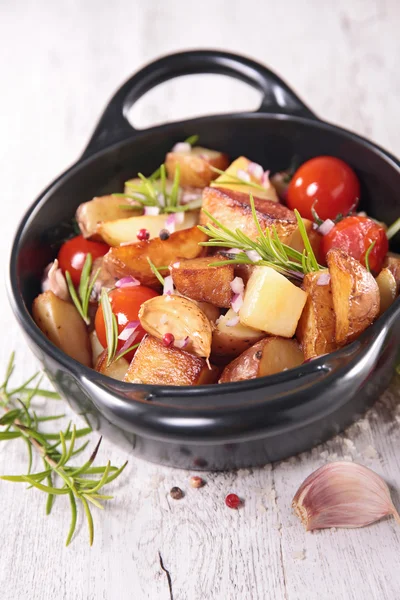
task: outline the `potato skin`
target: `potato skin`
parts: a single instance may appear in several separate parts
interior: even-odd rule
[[[303,354],[296,340],[277,337],[273,336],[262,339],[226,366],[218,382],[223,383],[247,380],[274,374],[301,365],[304,360]]]
[[[217,381],[219,371],[215,366],[209,369],[205,360],[182,350],[173,347],[167,348],[158,339],[146,334],[137,350],[124,379],[125,382],[158,385],[173,385],[177,386],[211,384]]]
[[[397,286],[397,293],[399,293],[400,287],[400,255],[393,253],[389,252],[386,257],[383,266],[384,268],[388,268],[394,276]]]
[[[230,285],[234,278],[234,266],[229,264],[218,266],[209,266],[211,263],[226,259],[225,257],[218,255],[210,257],[204,257],[186,260],[182,260],[172,263],[170,269],[174,284],[178,291],[183,295],[200,302],[207,302],[221,308],[229,308],[231,304],[232,292]]]
[[[101,223],[131,217],[135,213],[131,210],[119,208],[123,204],[128,204],[128,201],[124,201],[119,197],[111,195],[105,195],[107,196],[95,197],[90,201],[80,204],[76,212],[76,219],[83,236],[95,240],[102,241],[102,237],[98,230]]]
[[[264,332],[247,327],[239,323],[233,326],[228,326],[224,324],[236,315],[231,308],[224,316],[220,317],[219,321],[212,333],[212,340],[211,359],[217,364],[226,364],[267,335]]]
[[[38,326],[50,341],[69,356],[86,366],[92,367],[91,350],[89,336],[85,325],[74,305],[59,298],[51,291],[46,291],[35,298],[32,308],[33,318]]]
[[[202,208],[206,210],[216,219],[233,231],[238,228],[254,240],[259,234],[252,215],[249,194],[227,189],[208,187],[203,190],[203,203]],[[294,213],[286,207],[276,202],[269,200],[262,200],[255,197],[254,201],[258,220],[263,229],[275,227],[280,240],[285,243],[297,229],[297,222]],[[211,222],[202,209],[200,216],[200,223],[204,225]]]
[[[144,285],[152,287],[159,287],[159,282],[151,270],[147,257],[151,259],[156,267],[165,266],[182,258],[195,258],[204,255],[207,250],[198,243],[208,240],[207,236],[196,227],[176,232],[164,241],[157,238],[124,246],[111,248],[103,259],[103,266],[109,275],[118,279],[130,275],[136,278]]]
[[[213,182],[209,185],[226,190],[231,190],[239,192],[247,196],[251,193],[254,198],[271,201],[278,203],[279,199],[273,184],[261,189],[253,186],[244,181],[242,184],[237,181],[238,171],[245,171],[250,177],[250,183],[259,183],[256,178],[248,173],[248,168],[251,163],[249,159],[243,156],[240,156],[230,164],[228,168]]]
[[[214,167],[224,171],[229,166],[229,160],[227,155],[222,153],[198,147],[194,147],[190,153],[169,152],[166,156],[165,164],[168,178],[173,180],[178,163],[180,168],[180,185],[186,187],[203,188],[211,184],[209,183],[219,175],[209,168]]]
[[[306,303],[299,321],[296,333],[296,337],[300,343],[306,360],[312,358],[334,351],[337,347],[335,336],[335,327],[336,325],[331,286],[330,280],[326,285],[318,285],[318,281],[321,275],[328,274],[328,270],[313,273],[309,273],[305,276],[301,287],[308,295]]]
[[[335,332],[335,338],[338,345],[342,346],[355,340],[379,315],[380,303],[379,288],[373,276],[355,259],[342,250],[338,249],[331,249],[327,255],[327,261],[331,278],[332,295],[336,321]]]

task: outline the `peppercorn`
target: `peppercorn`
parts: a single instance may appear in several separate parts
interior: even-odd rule
[[[242,502],[241,501],[237,494],[232,493],[227,495],[225,499],[225,503],[229,508],[234,509],[238,509]]]
[[[150,237],[150,232],[146,229],[143,228],[139,230],[137,234],[137,239],[140,241],[145,241],[149,239]]]
[[[175,338],[173,334],[171,333],[165,333],[162,338],[163,345],[166,347],[171,347],[173,344],[175,340]]]
[[[197,476],[192,476],[190,479],[190,483],[191,487],[195,488],[199,488],[204,486],[205,484],[205,482],[201,477]]]
[[[183,498],[184,494],[182,490],[179,487],[175,486],[173,487],[172,487],[170,491],[170,495],[172,498],[177,500]]]
[[[170,232],[166,229],[162,229],[159,233],[159,236],[162,241],[168,240],[170,236]]]

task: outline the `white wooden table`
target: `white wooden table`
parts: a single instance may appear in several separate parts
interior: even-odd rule
[[[63,547],[70,514],[62,499],[57,501],[52,516],[45,518],[42,493],[0,482],[0,596],[2,600],[129,600],[133,599],[182,600],[303,600],[363,600],[400,598],[400,531],[391,519],[361,530],[325,531],[307,535],[291,512],[291,499],[299,484],[310,472],[331,459],[344,458],[370,466],[400,490],[399,446],[400,432],[399,380],[364,419],[342,435],[311,452],[265,468],[225,474],[206,474],[207,486],[197,491],[188,487],[190,473],[159,467],[130,457],[127,473],[112,487],[117,496],[103,513],[95,513],[95,545],[89,549],[84,523],[70,548]],[[159,2],[155,0],[73,1],[63,2],[2,0],[0,7],[0,163],[2,202],[0,247],[5,267],[14,226],[40,189],[79,155],[107,99],[122,81],[145,62],[167,51],[203,46],[241,51],[270,65],[284,77],[320,116],[366,135],[400,155],[399,114],[400,72],[398,68],[400,11],[398,0],[294,0],[281,2],[221,0]],[[206,76],[193,97],[185,83],[167,84],[150,93],[134,113],[143,124],[220,110],[254,108],[258,95],[243,85]],[[2,290],[0,300],[1,368],[13,347],[17,350],[19,379],[33,370],[36,364],[23,341]],[[25,448],[17,441],[0,444],[0,473],[25,471]],[[233,490],[246,499],[244,507],[236,512],[224,507],[224,495]],[[102,460],[111,457],[118,465],[128,457],[105,440],[101,453]],[[179,485],[188,492],[183,500],[173,501],[167,496],[172,485]],[[169,590],[167,576],[160,566],[159,552],[171,576],[172,596]],[[400,507],[399,493],[393,497]]]

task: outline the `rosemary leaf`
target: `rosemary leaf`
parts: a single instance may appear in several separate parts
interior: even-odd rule
[[[165,282],[164,278],[163,278],[158,269],[151,260],[150,257],[147,257],[147,260],[149,264],[151,270],[158,280],[163,287],[165,283]],[[167,268],[169,267],[165,267],[163,268]]]
[[[386,234],[386,235],[389,241],[391,239],[400,231],[400,217],[387,229]]]
[[[365,265],[368,272],[371,272],[370,268],[369,259],[370,254],[374,247],[376,243],[376,241],[373,241],[368,248],[365,255]]]
[[[199,139],[199,135],[195,134],[190,136],[184,140],[184,143],[187,143],[193,146],[197,143]]]
[[[115,316],[112,310],[110,300],[107,291],[103,288],[101,292],[100,303],[102,308],[104,321],[105,325],[107,346],[107,358],[108,356],[107,364],[109,365],[112,361],[115,355],[117,344],[118,342],[115,329]]]

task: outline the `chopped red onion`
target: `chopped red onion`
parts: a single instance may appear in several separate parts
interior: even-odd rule
[[[192,149],[192,145],[186,142],[179,142],[174,145],[172,149],[172,152],[179,153],[190,153]]]
[[[56,259],[51,263],[45,269],[41,285],[42,287],[42,292],[51,291],[58,297],[65,301],[70,301],[70,296],[65,278],[62,271],[59,267],[58,260]]]
[[[180,349],[182,349],[186,347],[188,345],[189,341],[189,337],[187,336],[183,339],[176,339],[174,342],[174,346]]]
[[[238,178],[245,182],[251,182],[251,178],[249,174],[249,173],[242,169],[238,169],[236,174]]]
[[[228,252],[230,254],[239,254],[243,252],[243,250],[241,250],[238,248],[231,248],[233,249],[229,249]]]
[[[126,324],[126,325],[120,334],[119,333],[118,339],[125,341],[134,333],[140,324],[140,322],[138,321],[131,321]]]
[[[235,313],[239,313],[243,303],[243,294],[241,293],[239,294],[234,294],[232,299],[231,306]]]
[[[250,251],[246,251],[245,253],[250,260],[255,263],[261,260],[262,260],[262,258],[257,251],[253,250],[248,250]]]
[[[174,292],[174,287],[173,280],[172,276],[168,276],[164,278],[164,283],[163,294],[166,295],[172,295]]]
[[[171,233],[175,232],[176,225],[181,225],[184,221],[185,216],[183,212],[182,210],[182,212],[174,213],[169,214],[165,222],[165,228]]]
[[[165,205],[165,197],[163,193],[159,192],[157,195],[157,199],[160,206],[164,207]]]
[[[271,187],[271,184],[269,178],[270,171],[268,170],[264,172],[262,179],[262,186],[267,189]]]
[[[122,354],[130,348],[133,344],[139,332],[135,331],[130,336],[125,342],[116,356],[116,360]]]
[[[317,281],[317,285],[321,286],[328,285],[330,282],[331,277],[329,273],[329,272],[327,273],[323,273],[319,276]]]
[[[179,261],[172,264],[173,269],[174,268],[178,268],[180,267],[180,263]]]
[[[240,316],[236,315],[235,316],[229,319],[225,322],[225,324],[227,327],[231,327],[236,326],[239,322],[239,317]]]
[[[264,174],[264,170],[262,166],[254,162],[250,162],[247,168],[247,172],[257,180],[260,181],[262,180]]]
[[[331,219],[327,219],[318,227],[317,231],[323,235],[327,235],[332,229],[335,225],[334,221],[331,220]]]
[[[182,189],[181,191],[180,204],[186,204],[192,201],[197,200],[202,197],[202,189],[192,188],[192,190],[188,190]]]
[[[242,278],[240,277],[235,277],[231,283],[230,282],[230,286],[234,294],[242,294],[244,290],[244,283]]]
[[[156,206],[145,206],[144,209],[144,215],[149,216],[155,216],[159,215],[160,211],[160,208]]]
[[[140,281],[135,278],[132,276],[127,276],[123,278],[122,278],[115,282],[115,287],[120,288],[134,287],[139,286],[141,285]]]

